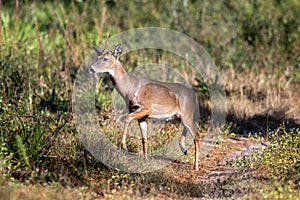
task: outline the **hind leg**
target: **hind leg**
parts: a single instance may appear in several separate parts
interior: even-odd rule
[[[179,145],[182,152],[186,155],[187,155],[187,150],[185,144],[185,140],[187,132],[187,128],[185,126],[182,133],[182,134],[179,141]]]
[[[194,163],[194,169],[198,170],[199,168],[198,161],[199,163],[198,157],[199,159],[199,151],[200,139],[198,134],[195,128],[194,122],[192,120],[188,120],[182,119],[183,124],[184,126],[189,132],[192,136],[193,138],[195,148]]]

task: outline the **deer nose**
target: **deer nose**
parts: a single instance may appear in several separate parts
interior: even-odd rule
[[[91,74],[95,73],[95,71],[91,66],[87,69],[87,73]]]

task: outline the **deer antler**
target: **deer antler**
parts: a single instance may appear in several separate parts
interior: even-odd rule
[[[96,53],[98,56],[103,55],[101,54],[105,51],[103,50],[102,52],[102,50],[95,47],[94,48],[94,49]]]
[[[109,34],[107,38],[107,40],[106,38],[104,49],[102,50],[95,47],[94,48],[95,51],[98,56],[101,56],[104,52],[106,50],[109,37]]]
[[[106,41],[105,40],[105,45],[103,50],[104,52],[107,47],[108,40],[109,38],[109,36],[108,34]]]

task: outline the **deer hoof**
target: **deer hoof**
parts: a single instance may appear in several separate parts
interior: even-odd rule
[[[188,151],[186,150],[182,153],[184,153],[184,155],[188,155]]]
[[[123,144],[122,143],[121,148],[126,155],[128,154],[128,150],[126,146],[126,145]]]

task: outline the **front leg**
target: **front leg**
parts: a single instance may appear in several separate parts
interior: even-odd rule
[[[121,145],[121,149],[125,151],[126,155],[128,152],[128,150],[125,142],[126,138],[126,133],[123,132],[122,137]]]
[[[147,158],[147,122],[145,121],[140,121],[139,119],[139,123],[141,134],[143,149],[143,153],[146,160]]]
[[[123,130],[121,142],[121,148],[127,152],[128,152],[126,145],[126,140],[127,130],[129,125],[132,120],[135,120],[140,119],[148,115],[149,114],[148,110],[143,107],[140,107],[133,112],[127,115],[126,119],[125,120],[124,130]]]
[[[127,154],[128,152],[128,150],[126,144],[126,139],[127,131],[129,124],[132,120],[131,118],[130,120],[129,114],[126,118],[124,127],[122,135],[121,144],[121,149],[125,151]]]

